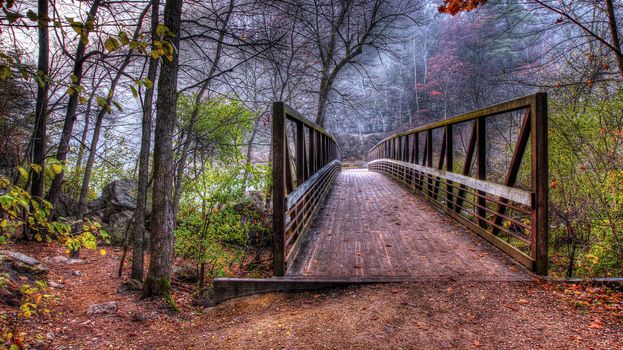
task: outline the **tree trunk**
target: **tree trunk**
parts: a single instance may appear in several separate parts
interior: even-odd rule
[[[147,202],[149,170],[152,126],[152,110],[154,87],[146,88],[143,104],[143,111],[141,129],[141,145],[139,157],[138,183],[137,198],[137,207],[135,213],[135,217],[133,231],[133,243],[131,273],[131,278],[142,281],[144,276],[144,245],[145,221]],[[158,24],[159,10],[160,5],[159,0],[151,0],[152,12],[151,18],[152,38],[156,37],[156,29]],[[158,60],[150,57],[147,78],[154,82],[156,78],[158,66]]]
[[[39,49],[38,66],[37,65],[38,72],[43,75],[43,84],[38,86],[37,95],[35,117],[35,123],[32,144],[33,144],[32,163],[36,164],[43,168],[45,159],[46,147],[48,96],[49,85],[47,82],[47,77],[49,73],[49,38],[48,21],[41,19],[38,23]],[[38,172],[33,171],[31,177],[32,180],[30,193],[32,197],[43,198],[44,180],[44,171]],[[39,18],[48,18],[48,0],[38,0],[38,12]]]
[[[105,112],[105,108],[102,107],[99,111],[96,120],[95,126],[93,130],[92,140],[87,161],[84,172],[83,179],[79,196],[78,207],[78,216],[81,217],[86,211],[86,198],[88,194],[90,179],[97,149],[97,146]]]
[[[320,83],[318,103],[318,106],[315,123],[324,128],[326,106],[328,99],[329,92],[332,87],[332,83],[330,82],[328,78],[323,76]]]
[[[96,119],[96,123],[93,131],[93,135],[88,158],[84,173],[78,204],[78,215],[81,216],[86,212],[86,204],[88,192],[90,184],[90,178],[92,171],[97,150],[97,145],[99,141],[99,137],[104,117],[110,109],[118,82],[123,75],[133,56],[134,50],[129,50],[123,61],[119,67],[111,83],[106,99],[106,105],[100,107]],[[133,35],[134,41],[138,38],[144,17],[149,9],[149,4],[141,14],[138,20],[138,24]]]
[[[74,173],[74,177],[76,181],[80,175],[80,169],[82,166],[84,159],[84,154],[86,147],[86,142],[88,134],[92,104],[95,95],[95,91],[99,88],[99,86],[102,80],[98,78],[97,71],[97,66],[94,70],[91,85],[95,87],[91,93],[87,101],[83,132],[82,133]]]
[[[621,53],[621,47],[620,43],[616,18],[612,0],[606,0],[606,8],[608,16],[608,21],[610,29],[612,46],[616,49],[615,56],[619,73],[623,78],[623,56]]]
[[[163,58],[158,83],[154,157],[153,207],[152,211],[153,223],[152,227],[150,264],[147,277],[143,286],[142,297],[163,296],[170,302],[171,280],[173,257],[173,232],[174,222],[172,202],[174,169],[173,146],[174,129],[176,124],[177,90],[177,78],[179,66],[179,46],[182,0],[166,0],[164,12],[164,24],[175,36],[169,38],[175,49],[172,62]]]
[[[57,151],[56,158],[63,163],[65,163],[69,149],[69,145],[73,130],[76,118],[76,112],[79,101],[79,94],[77,91],[69,96],[68,105],[60,140]],[[84,55],[86,47],[84,40],[80,37],[76,52],[74,67],[72,72],[75,79],[75,85],[80,86],[83,75],[83,71]],[[62,192],[62,186],[64,175],[64,170],[57,174],[53,179],[46,199],[53,205],[55,205]],[[94,0],[87,17],[87,21],[94,21],[100,2],[100,0]],[[88,35],[90,31],[85,25],[85,35]]]
[[[175,181],[174,204],[174,216],[176,217],[179,207],[183,186],[183,177],[192,138],[194,126],[198,117],[200,103],[211,82],[218,67],[222,54],[223,46],[223,42],[234,5],[234,1],[230,0],[228,10],[224,21],[219,33],[214,59],[207,77],[195,99],[190,121],[186,131],[182,134],[186,136],[182,138],[182,150],[180,158],[177,165]]]

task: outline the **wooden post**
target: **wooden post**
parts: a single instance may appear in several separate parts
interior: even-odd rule
[[[322,135],[319,131],[316,134],[316,154],[317,152],[316,160],[317,162],[316,167],[316,171],[319,171],[322,167],[322,151],[321,153],[322,147]]]
[[[445,127],[446,141],[445,149],[446,153],[445,155],[446,167],[446,171],[451,172],[453,171],[453,131],[452,124],[450,124]],[[447,189],[446,198],[446,205],[451,211],[453,208],[453,203],[454,199],[453,196],[453,192],[452,182],[446,179],[446,191]]]
[[[467,151],[465,157],[462,174],[468,176],[470,173],[474,154],[476,146],[477,130],[477,122],[474,120],[471,132]],[[465,199],[465,192],[466,187],[464,185],[460,185],[458,191],[455,208],[455,211],[459,213],[462,209],[463,203]]]
[[[433,165],[433,132],[432,128],[427,130],[426,139],[426,158],[427,156],[426,162],[426,166],[431,167],[432,169]],[[432,198],[432,185],[433,183],[432,178],[428,177],[428,196]]]
[[[486,180],[486,121],[485,117],[480,117],[476,120],[477,146],[476,144],[477,152],[477,175],[479,179]],[[478,223],[480,227],[484,228],[488,227],[484,219],[486,216],[486,211],[484,208],[486,205],[485,192],[478,191],[479,196],[476,202],[480,207],[475,208],[478,215]]]
[[[296,169],[297,183],[297,187],[301,185],[305,180],[305,152],[304,145],[305,141],[304,136],[304,124],[298,120],[296,123]]]
[[[532,243],[531,241],[532,255],[535,260],[535,273],[542,275],[547,275],[548,271],[548,232],[549,228],[548,217],[549,178],[548,167],[548,128],[547,97],[547,93],[537,93],[534,98],[531,114],[532,129],[531,146],[532,169],[531,180],[532,189],[535,194],[532,218]]]
[[[285,218],[286,207],[285,180],[285,167],[289,165],[285,161],[285,144],[286,140],[285,127],[285,112],[283,102],[273,102],[272,124],[272,188],[273,210],[273,236],[274,241],[273,248],[273,274],[276,276],[283,276],[285,272],[284,250]]]

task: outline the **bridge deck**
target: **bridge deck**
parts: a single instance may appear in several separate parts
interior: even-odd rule
[[[474,233],[461,226],[445,215],[437,211],[424,200],[381,174],[360,169],[343,171],[339,174],[334,186],[292,265],[288,268],[287,275],[291,277],[370,280],[377,279],[421,280],[522,280],[531,279],[530,273]]]

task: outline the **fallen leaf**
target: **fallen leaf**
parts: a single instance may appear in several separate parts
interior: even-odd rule
[[[596,318],[594,318],[592,322],[589,324],[589,328],[592,329],[600,329],[604,328],[603,323],[600,319]]]

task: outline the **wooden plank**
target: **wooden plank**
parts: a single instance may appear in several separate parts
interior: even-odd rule
[[[480,117],[474,122],[476,123],[477,147],[476,153],[477,157],[477,172],[476,176],[481,180],[486,180],[487,175],[486,170],[486,121],[485,117]],[[486,200],[484,197],[484,191],[480,191],[477,200],[479,207],[476,208],[477,215],[481,218],[486,217],[486,213],[483,208],[487,205]],[[485,228],[487,223],[483,220],[479,218],[479,226]]]
[[[392,135],[382,140],[373,147],[373,148],[381,143],[407,134],[429,130],[444,127],[451,124],[457,124],[483,117],[488,117],[494,115],[518,110],[530,107],[534,100],[536,95],[530,95],[511,100],[470,112],[440,121],[429,124]]]
[[[402,166],[407,168],[411,168],[423,173],[433,176],[438,177],[470,187],[483,192],[513,201],[517,203],[523,204],[528,206],[532,206],[532,194],[528,191],[474,178],[455,173],[424,166],[388,159],[378,159],[370,162],[367,164],[375,164],[383,162],[386,162]]]
[[[445,149],[446,153],[445,154],[446,164],[445,171],[449,173],[453,172],[454,153],[453,142],[453,129],[451,124],[445,127],[446,141]],[[453,189],[451,180],[446,179],[446,182],[448,193],[446,193],[446,205],[449,209],[453,209]]]
[[[297,183],[297,187],[305,181],[305,141],[304,124],[301,122],[296,122],[296,167]]]
[[[285,114],[284,105],[281,101],[273,103],[272,120],[272,188],[273,210],[273,235],[274,239],[273,250],[273,273],[276,277],[284,275],[285,269],[284,245],[286,206],[286,202],[285,167],[290,165],[286,163],[286,149],[285,144],[286,140],[285,127]]]
[[[337,143],[334,137],[330,134],[324,129],[301,114],[293,108],[287,104],[283,102],[277,102],[283,104],[284,108],[284,112],[287,118],[291,120],[297,121],[301,121],[309,127],[321,133],[326,135],[330,138]]]
[[[548,161],[548,130],[547,93],[538,93],[534,97],[531,114],[533,116],[532,121],[533,134],[531,147],[532,165],[532,190],[536,193],[535,197],[535,207],[533,212],[532,221],[533,228],[532,255],[536,261],[535,272],[540,275],[547,275],[548,267],[548,242],[549,222],[548,214],[549,184]]]
[[[522,121],[522,122],[513,153],[505,179],[505,185],[511,187],[515,185],[525,151],[531,132],[531,126],[530,109],[527,109]],[[507,207],[503,204],[498,203],[496,207],[496,215],[494,221],[495,225],[500,225],[501,225],[503,220],[502,215],[505,214]],[[497,234],[500,230],[495,226],[491,229],[493,234]]]
[[[286,206],[286,210],[290,210],[300,199],[304,194],[314,186],[322,177],[334,167],[340,165],[340,161],[334,160],[326,165],[320,170],[314,174],[292,192],[287,195]]]
[[[471,132],[467,151],[466,152],[463,168],[462,175],[468,176],[470,174],[473,161],[473,156],[475,152],[476,144],[476,132],[477,134],[476,121],[471,124],[473,124]],[[460,211],[463,205],[463,201],[465,200],[465,188],[463,184],[458,192],[456,204],[455,211]]]

